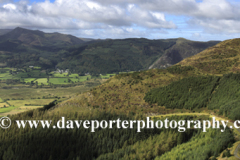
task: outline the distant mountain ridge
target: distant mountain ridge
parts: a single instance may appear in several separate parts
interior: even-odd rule
[[[37,30],[30,30],[18,27],[13,30],[0,36],[0,66],[16,67],[39,66],[45,69],[55,69],[56,67],[60,69],[68,69],[73,72],[80,73],[86,73],[88,72],[93,74],[108,73],[131,71],[145,70],[149,68],[164,68],[180,61],[218,43],[218,41],[210,42],[196,42],[180,38],[178,39],[167,39],[151,40],[143,38],[115,39],[97,40],[86,38],[78,38],[71,35],[67,35],[58,33],[47,33]]]
[[[45,33],[41,31],[37,30],[30,30],[18,27],[13,30],[1,36],[0,37],[0,41],[11,40],[17,40],[21,42],[21,43],[25,45],[36,46],[46,46],[59,45],[63,45],[67,46],[70,45],[74,45],[84,43],[84,41],[78,38],[71,35],[67,35],[58,33]]]

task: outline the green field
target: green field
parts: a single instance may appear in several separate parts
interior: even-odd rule
[[[45,70],[39,70],[42,68],[24,68],[20,69],[12,68],[0,68],[0,86],[1,90],[0,95],[0,111],[1,115],[14,114],[37,108],[42,107],[46,105],[55,100],[62,101],[71,98],[71,97],[89,90],[93,87],[100,84],[114,74],[107,74],[103,76],[96,76],[92,77],[91,75],[80,76],[77,74],[62,73],[62,74],[54,72],[55,71],[49,72]]]
[[[61,73],[63,74],[51,72],[52,73],[54,77],[66,77],[67,75],[67,73]]]
[[[50,80],[49,78],[49,82],[55,84],[67,84],[68,82],[68,78],[51,78]]]
[[[33,82],[36,83],[37,80],[38,84],[38,85],[43,84],[47,85],[48,84],[47,79],[48,78],[41,78],[37,79]]]
[[[0,109],[0,113],[4,113],[9,112],[12,110],[16,109],[18,107],[9,106],[11,107],[1,108]]]
[[[116,75],[114,74],[108,74],[104,75],[101,75],[101,78],[106,79],[111,78],[109,77]]]
[[[4,79],[2,80],[7,79],[11,79],[15,77],[11,75],[7,72],[8,73],[0,73],[0,79]]]
[[[33,81],[37,78],[24,78],[24,82],[28,83],[32,83],[30,82]]]

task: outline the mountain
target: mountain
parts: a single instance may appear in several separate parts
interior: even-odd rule
[[[204,50],[209,47],[213,46],[220,42],[221,41],[213,41],[205,42],[191,41],[183,38],[179,38],[173,46],[165,51],[164,55],[162,56],[155,62],[149,67],[149,69],[156,68],[165,68],[175,64],[186,58],[194,55]]]
[[[5,34],[13,30],[11,29],[0,29],[0,36]]]
[[[18,27],[13,30],[5,34],[0,37],[0,42],[3,41],[7,41],[5,40],[12,41],[10,40],[19,41],[22,45],[31,46],[51,46],[62,45],[66,46],[79,44],[84,43],[84,41],[78,38],[71,35],[66,35],[58,33],[45,33],[41,31],[37,30],[30,30]]]
[[[75,71],[79,72],[104,73],[145,70],[149,68],[156,67],[158,68],[161,62],[161,65],[168,64],[164,66],[168,66],[178,62],[184,58],[191,56],[205,49],[218,43],[217,41],[211,42],[196,42],[188,40],[182,39],[168,39],[150,40],[142,38],[140,39],[132,38],[130,39],[126,39],[106,40],[90,44],[86,46],[77,48],[75,50],[71,50],[63,62],[60,63],[56,66],[59,68],[68,68]],[[155,61],[158,59],[157,63]],[[164,57],[168,56],[168,58]]]
[[[141,38],[119,39],[113,40],[111,39],[103,40],[81,39],[70,35],[66,35],[58,33],[45,33],[41,31],[24,29],[19,27],[1,36],[0,37],[0,60],[1,66],[16,67],[21,68],[31,66],[39,66],[45,69],[55,69],[56,67],[60,69],[68,69],[73,72],[83,74],[88,72],[92,74],[99,74],[132,71],[145,70],[149,68],[152,68],[171,65],[176,63],[183,59],[199,52],[202,50],[214,45],[219,42],[196,42],[183,39],[166,39],[152,40]]]

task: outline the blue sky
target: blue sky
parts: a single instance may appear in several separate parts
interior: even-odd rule
[[[182,37],[188,39],[200,41],[217,40],[224,40],[240,37],[240,0],[147,0],[72,0],[0,0],[0,29],[20,27],[31,29],[36,29],[48,32],[58,32],[66,34],[71,34],[80,37],[99,38],[103,39],[108,38],[141,38],[156,39],[175,38]]]

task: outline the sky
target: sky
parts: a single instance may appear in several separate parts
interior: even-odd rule
[[[180,37],[192,40],[201,41],[234,39],[240,37],[240,0],[0,0],[0,29],[12,29],[19,27],[36,30],[40,30],[48,33],[55,32],[73,35],[79,37],[101,39],[110,38],[114,39],[131,38],[165,39],[170,38],[178,38]]]

